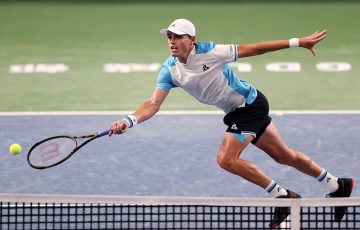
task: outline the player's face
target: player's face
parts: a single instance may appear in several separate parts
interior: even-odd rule
[[[187,57],[190,52],[193,48],[194,47],[195,37],[192,37],[188,35],[178,35],[174,33],[170,32],[169,31],[167,35],[168,37],[168,47],[169,45],[171,55],[178,58],[180,62],[185,63],[186,63]]]

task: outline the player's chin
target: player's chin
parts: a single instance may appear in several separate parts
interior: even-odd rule
[[[178,50],[175,50],[171,49],[170,52],[171,56],[176,57],[180,56],[178,55],[180,54],[176,51]]]

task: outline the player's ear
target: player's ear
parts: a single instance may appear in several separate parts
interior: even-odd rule
[[[195,36],[191,37],[190,35],[190,38],[192,42],[193,45],[196,41],[196,37]]]

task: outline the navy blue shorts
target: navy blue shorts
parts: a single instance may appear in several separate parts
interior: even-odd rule
[[[256,98],[252,104],[245,104],[245,107],[237,108],[236,110],[226,114],[223,120],[228,127],[226,131],[227,132],[241,134],[250,134],[256,136],[252,141],[253,144],[257,144],[256,143],[260,137],[265,131],[267,127],[271,122],[271,118],[269,115],[269,104],[265,96],[258,90]]]

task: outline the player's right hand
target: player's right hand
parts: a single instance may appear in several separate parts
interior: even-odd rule
[[[127,131],[128,127],[128,123],[124,120],[118,120],[114,122],[111,125],[112,131],[109,132],[109,136],[112,136],[114,134],[119,135],[117,134],[121,134]]]

